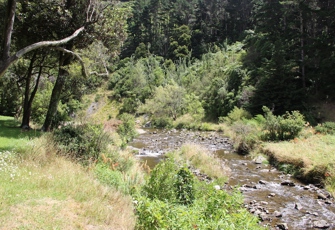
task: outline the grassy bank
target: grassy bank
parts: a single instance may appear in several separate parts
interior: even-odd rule
[[[326,122],[320,125],[313,127],[303,120],[303,116],[296,112],[288,113],[282,116],[276,116],[268,111],[264,115],[258,115],[252,118],[241,109],[236,109],[223,119],[224,123],[221,124],[221,128],[227,136],[231,138],[237,151],[242,154],[263,154],[269,156],[269,162],[285,172],[292,174],[303,181],[310,183],[322,184],[335,196],[335,122]]]
[[[122,172],[118,169],[111,169],[109,161],[105,162],[99,158],[96,164],[84,166],[71,158],[60,155],[50,134],[40,134],[32,130],[21,132],[19,125],[13,118],[0,116],[0,123],[0,217],[0,229],[134,229],[136,220],[131,196],[125,191],[130,191],[130,187],[141,180],[139,173],[140,168],[132,159],[128,160],[129,156],[127,152],[118,152],[118,167],[129,165]]]
[[[288,164],[296,167],[297,176],[308,182],[323,183],[330,192],[335,196],[335,153],[335,135],[320,135],[312,135],[306,138],[302,137],[289,141],[274,143],[264,143],[261,151],[271,157],[273,161],[282,165],[284,164]]]

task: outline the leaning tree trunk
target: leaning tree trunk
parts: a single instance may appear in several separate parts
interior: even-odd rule
[[[69,73],[64,69],[63,68],[64,66],[70,63],[70,59],[71,55],[64,53],[66,54],[60,53],[60,58],[58,76],[53,89],[52,92],[46,117],[44,123],[42,127],[42,131],[50,131],[51,127],[52,121],[57,112],[58,105],[61,97],[61,93],[64,85],[65,83],[66,75]]]

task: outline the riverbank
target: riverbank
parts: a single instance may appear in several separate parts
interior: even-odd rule
[[[253,128],[244,132],[237,130],[233,123],[232,125],[221,124],[217,130],[222,130],[230,138],[234,144],[235,151],[240,151],[241,146],[244,148],[242,154],[249,154],[256,157],[258,155],[264,155],[268,160],[268,162],[280,170],[286,173],[291,174],[302,182],[308,183],[312,183],[318,186],[326,188],[335,198],[335,135],[327,134],[322,134],[316,131],[315,127],[307,126],[303,128],[299,135],[291,140],[281,141],[265,141],[261,140],[260,136],[262,132],[259,127]]]
[[[269,157],[269,161],[280,169],[285,170],[301,180],[308,183],[312,183],[323,186],[335,197],[335,168],[334,170],[335,162],[335,136],[329,135],[314,134],[306,138],[302,137],[289,141],[275,143],[273,142],[263,143],[259,150],[259,152],[263,153]]]

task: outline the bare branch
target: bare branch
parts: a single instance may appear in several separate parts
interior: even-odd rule
[[[76,37],[85,29],[84,26],[75,31],[72,35],[66,38],[56,41],[46,41],[38,42],[29,46],[26,47],[17,52],[15,55],[18,58],[22,57],[25,54],[31,51],[42,47],[59,46],[65,44]]]
[[[91,71],[93,72],[90,72],[90,74],[93,74],[97,76],[107,76],[110,74],[108,72],[104,73],[99,73],[95,71]]]
[[[82,59],[78,54],[74,52],[61,47],[55,47],[55,49],[65,53],[70,54],[74,56],[78,59],[81,64],[82,68],[82,74],[83,74],[85,78],[87,78],[87,74],[84,61]]]
[[[34,50],[39,49],[37,48],[48,47],[59,46],[67,43],[78,36],[85,28],[84,26],[75,31],[72,35],[63,39],[55,41],[43,41],[35,43],[24,48],[20,50],[15,54],[8,58],[0,62],[0,77],[3,76],[4,72],[8,69],[10,65],[20,58],[25,54]]]

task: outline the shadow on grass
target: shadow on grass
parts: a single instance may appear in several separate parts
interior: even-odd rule
[[[7,150],[11,150],[18,147],[22,146],[30,140],[35,138],[41,136],[41,132],[37,130],[32,129],[30,130],[21,130],[19,122],[15,121],[13,117],[0,116],[0,151]]]

